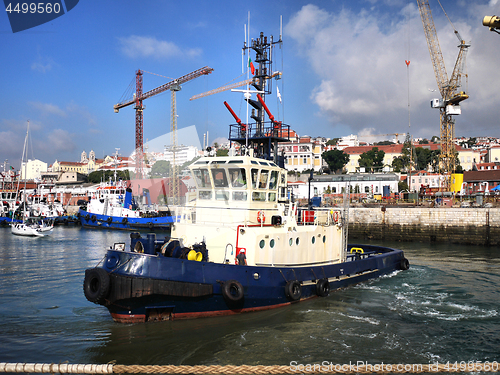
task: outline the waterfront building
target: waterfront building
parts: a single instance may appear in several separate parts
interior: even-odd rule
[[[359,161],[361,154],[371,150],[376,147],[385,153],[383,163],[384,167],[386,167],[386,171],[392,171],[392,163],[394,159],[402,155],[403,144],[395,144],[393,145],[382,145],[350,147],[345,148],[343,151],[349,155],[350,159],[346,167],[347,173],[354,173],[360,170]],[[455,146],[456,150],[458,153],[458,159],[463,170],[472,170],[475,164],[476,163],[480,162],[480,152],[477,150]],[[414,148],[422,148],[432,150],[436,150],[440,149],[440,144],[432,143],[427,144],[414,144]]]
[[[47,163],[37,159],[32,160],[30,159],[26,162],[22,162],[21,166],[20,175],[21,180],[40,180],[42,173],[47,172],[48,166],[47,168]]]
[[[398,175],[393,173],[376,173],[366,174],[354,173],[352,174],[322,175],[314,175],[311,181],[311,197],[316,196],[320,196],[324,194],[343,194],[346,188],[353,193],[359,193],[369,195],[388,195],[398,192],[398,183],[400,179]],[[296,198],[301,199],[308,198],[309,194],[309,181],[295,181],[287,183]]]
[[[286,159],[285,164],[285,168],[289,171],[302,172],[308,170],[313,170],[317,172],[322,169],[322,159],[321,155],[323,151],[324,141],[323,137],[314,139],[308,136],[303,136],[294,141],[287,142],[283,142],[278,145],[278,150],[279,154],[284,154]]]

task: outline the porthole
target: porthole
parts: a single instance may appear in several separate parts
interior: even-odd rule
[[[289,244],[291,247],[293,243],[293,239],[291,237],[289,240]]]
[[[315,238],[313,235],[312,240],[312,244],[315,244]]]
[[[327,242],[326,241],[326,236],[323,236],[323,243]]]
[[[262,250],[264,248],[265,244],[265,240],[261,240],[259,244],[259,246]]]
[[[299,241],[299,237],[297,237],[296,240],[296,245],[299,245],[300,239]]]
[[[270,244],[270,248],[274,248],[275,244],[275,240],[273,239],[271,239]]]

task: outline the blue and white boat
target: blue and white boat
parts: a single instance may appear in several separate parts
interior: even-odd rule
[[[142,229],[159,230],[168,230],[172,224],[174,220],[169,211],[163,212],[155,208],[150,205],[146,207],[140,207],[133,198],[131,189],[121,180],[115,183],[101,184],[91,196],[90,200],[85,208],[80,208],[78,214],[82,226],[90,228],[112,229],[123,230],[138,230]]]
[[[256,110],[252,117],[257,122],[246,125],[230,110],[238,123],[230,126],[229,140],[235,145],[225,157],[203,157],[190,166],[190,172],[196,184],[196,191],[186,205],[178,209],[179,221],[172,225],[170,238],[159,239],[154,232],[144,236],[132,232],[130,244],[116,243],[108,250],[100,266],[86,270],[83,286],[85,296],[89,301],[107,307],[115,322],[127,323],[226,315],[276,308],[316,297],[326,297],[333,290],[409,268],[409,263],[402,251],[385,247],[347,244],[348,209],[332,208],[300,209],[287,188],[287,173],[277,152],[277,142],[288,141],[289,126],[275,121],[264,102],[262,93],[259,102],[246,98]],[[260,92],[269,93],[265,83],[268,78],[264,72],[272,72],[269,49],[273,42],[262,36],[253,41],[252,49],[258,54],[254,60],[259,63],[252,85]],[[264,121],[264,109],[268,114],[270,121]]]

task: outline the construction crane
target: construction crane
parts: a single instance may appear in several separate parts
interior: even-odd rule
[[[213,89],[203,93],[197,94],[191,97],[190,100],[194,100],[208,96],[225,91],[233,89],[250,84],[254,81],[254,78],[253,78],[242,81],[231,84],[225,85],[215,89]],[[281,79],[282,73],[278,71],[274,73],[270,76],[266,76],[265,79],[274,78],[277,80]]]
[[[249,79],[220,87],[203,93],[197,94],[191,97],[190,101],[194,100],[211,95],[221,92],[236,88],[249,84],[253,81],[253,77],[252,79]]]
[[[446,70],[444,61],[440,47],[428,0],[417,0],[418,5],[431,58],[439,91],[442,97],[441,99],[433,99],[431,102],[431,107],[440,109],[440,132],[441,142],[440,167],[443,174],[448,175],[454,172],[455,168],[455,147],[453,142],[454,134],[454,123],[453,115],[459,115],[461,112],[459,103],[469,97],[464,91],[458,91],[463,73],[467,51],[470,46],[461,37],[456,28],[454,31],[460,42],[459,47],[459,54],[452,74],[449,80]],[[449,186],[450,179],[448,177],[446,185]]]
[[[143,136],[143,111],[145,107],[143,105],[143,100],[166,91],[170,89],[172,92],[172,106],[175,107],[175,93],[176,91],[180,90],[180,85],[200,76],[209,74],[214,70],[211,68],[206,66],[181,77],[147,92],[143,93],[143,70],[136,70],[136,92],[132,99],[114,105],[114,110],[117,114],[119,110],[130,105],[135,104],[136,116],[136,126],[135,143],[136,163],[135,174],[137,179],[143,178],[144,174]],[[176,132],[176,117],[175,115],[175,121],[172,122],[172,132]],[[174,155],[176,144],[173,143]],[[174,134],[173,141],[177,140],[176,139]],[[176,178],[178,176],[172,176]],[[173,110],[175,113],[175,108]]]

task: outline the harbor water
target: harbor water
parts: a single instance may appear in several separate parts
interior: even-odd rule
[[[83,229],[79,227],[56,227],[49,238],[25,238],[12,235],[9,228],[0,228],[0,362],[86,363],[103,364],[113,361],[119,364],[164,365],[294,365],[320,363],[346,364],[351,363],[439,363],[469,361],[500,361],[500,249],[496,247],[467,246],[429,243],[377,243],[385,246],[402,248],[410,262],[411,269],[331,293],[328,297],[315,299],[273,310],[224,317],[136,324],[121,324],[113,322],[106,308],[86,301],[82,288],[85,268],[95,267],[104,256],[106,249],[115,242],[129,242],[129,233]]]

